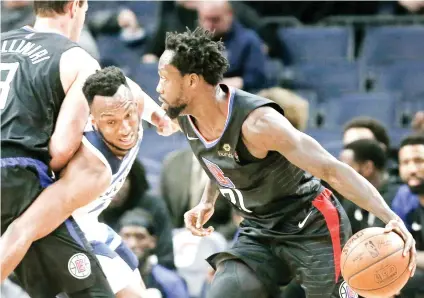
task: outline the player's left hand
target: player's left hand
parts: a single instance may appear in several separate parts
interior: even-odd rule
[[[171,135],[177,131],[179,130],[178,125],[174,124],[172,120],[165,114],[164,114],[155,121],[155,122],[157,129],[158,134],[163,136],[167,136]]]
[[[415,245],[415,241],[413,237],[406,227],[402,220],[398,219],[394,220],[392,220],[387,224],[385,228],[385,232],[388,232],[393,231],[400,235],[403,239],[405,243],[403,254],[404,257],[408,255],[408,252],[410,255],[409,269],[411,272],[411,278],[414,274],[416,269],[416,256],[417,254]]]

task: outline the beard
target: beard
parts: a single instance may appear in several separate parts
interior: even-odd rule
[[[411,192],[417,195],[424,195],[424,179],[420,178],[417,178],[421,181],[420,182],[418,185],[410,186],[408,183],[408,186]]]
[[[176,119],[182,112],[187,106],[187,104],[181,104],[181,105],[170,107],[172,106],[168,106],[167,111],[166,109],[166,114],[172,119]]]

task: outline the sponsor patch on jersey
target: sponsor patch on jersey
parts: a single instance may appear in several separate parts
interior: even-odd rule
[[[339,290],[339,294],[340,298],[358,298],[358,294],[350,288],[350,286],[344,281],[340,286]]]
[[[229,178],[225,176],[223,171],[221,170],[219,166],[212,162],[202,157],[203,160],[205,164],[210,172],[215,178],[218,183],[222,186],[228,188],[235,188],[234,184]]]
[[[68,262],[68,269],[72,276],[73,276],[78,279],[84,279],[88,277],[91,273],[91,266],[90,262],[88,258],[85,254],[81,253],[77,253],[70,258]]]

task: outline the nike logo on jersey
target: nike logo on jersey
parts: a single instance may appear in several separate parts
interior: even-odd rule
[[[312,210],[301,223],[300,221],[298,225],[298,226],[300,229],[303,228],[307,220],[312,213]]]
[[[187,139],[191,141],[192,140],[198,140],[198,138],[194,137],[190,137],[187,133]]]

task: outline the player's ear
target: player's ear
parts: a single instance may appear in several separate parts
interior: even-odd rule
[[[94,128],[97,130],[98,128],[94,118],[91,113],[89,116],[89,120]]]
[[[362,169],[363,173],[362,174],[367,177],[369,177],[374,172],[375,168],[374,163],[372,161],[368,160],[369,161],[364,162],[363,166],[362,164]]]
[[[69,1],[68,6],[67,4],[67,9],[69,9],[71,17],[72,18],[74,18],[76,14],[77,8],[79,5],[79,0],[72,0],[74,1]]]
[[[196,88],[199,83],[200,79],[200,77],[196,74],[191,74],[188,76],[189,82],[189,87],[192,88]]]

